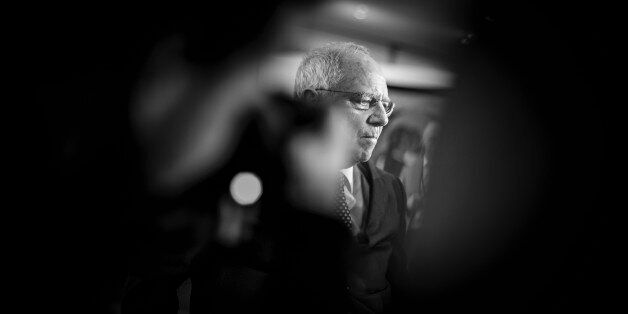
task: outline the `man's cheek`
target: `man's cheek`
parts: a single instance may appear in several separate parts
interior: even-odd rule
[[[363,120],[364,120],[362,116],[353,109],[351,107],[346,113],[347,121],[351,128],[355,133],[357,135],[358,131],[361,129],[364,123]]]

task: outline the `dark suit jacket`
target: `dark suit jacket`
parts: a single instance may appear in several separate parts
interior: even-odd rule
[[[351,296],[353,307],[356,312],[379,312],[391,310],[390,303],[393,297],[400,296],[404,285],[404,281],[407,266],[404,248],[406,199],[405,191],[401,182],[398,178],[377,168],[371,163],[362,163],[357,166],[362,174],[362,184],[366,207],[363,220],[363,224],[351,251],[349,268],[348,287]]]
[[[356,237],[352,237],[346,228],[335,219],[294,209],[278,203],[268,209],[252,242],[237,248],[226,248],[215,245],[208,247],[194,259],[190,275],[192,284],[190,303],[191,313],[254,313],[258,312],[337,313],[367,313],[390,312],[392,298],[397,298],[406,267],[403,247],[405,224],[404,220],[406,204],[404,189],[399,179],[390,174],[376,168],[370,163],[358,164],[361,175],[365,208],[361,230]],[[139,298],[137,304],[161,302],[150,308],[150,312],[172,313],[169,309],[176,306],[176,285],[163,290],[165,295],[174,295],[172,307],[161,304],[173,298],[158,297],[150,288],[146,297]],[[132,310],[124,312],[137,313],[142,311]]]

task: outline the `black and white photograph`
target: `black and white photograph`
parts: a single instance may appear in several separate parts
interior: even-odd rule
[[[36,151],[23,175],[28,191],[15,212],[25,216],[23,231],[31,244],[16,244],[25,254],[12,254],[21,265],[18,312],[128,314],[277,313],[617,313],[623,298],[613,255],[624,250],[610,242],[617,237],[610,213],[622,209],[603,196],[606,130],[611,108],[622,102],[610,99],[610,71],[622,75],[609,56],[622,39],[611,35],[611,8],[601,2],[439,0],[271,1],[215,1],[196,6],[181,4],[38,6],[24,9],[18,28],[29,90],[15,106],[27,110],[27,119],[17,131],[37,128],[35,139],[21,141]],[[30,312],[30,305],[45,308]]]

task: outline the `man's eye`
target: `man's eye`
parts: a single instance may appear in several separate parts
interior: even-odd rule
[[[366,110],[370,108],[370,101],[362,100],[358,102],[356,102],[356,104],[358,109],[362,110]]]

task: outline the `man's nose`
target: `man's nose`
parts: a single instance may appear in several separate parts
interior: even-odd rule
[[[382,103],[380,101],[376,106],[372,107],[374,108],[374,112],[370,115],[367,121],[370,124],[378,126],[383,126],[387,125],[388,121],[388,116],[386,113]]]

